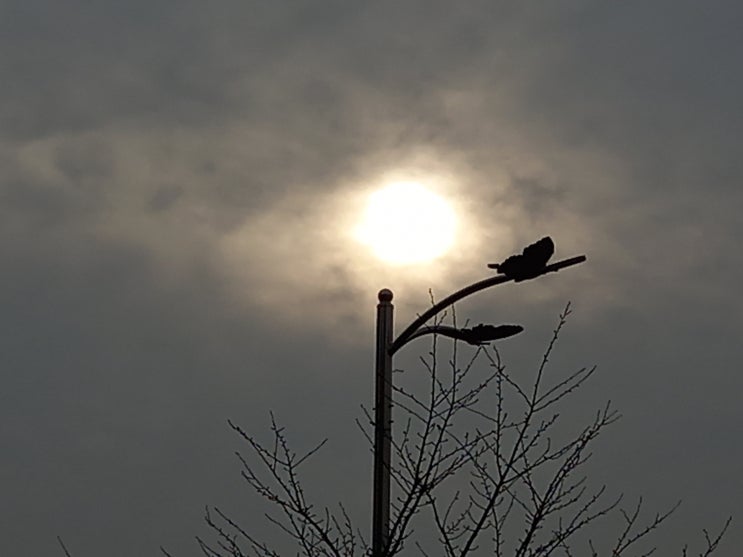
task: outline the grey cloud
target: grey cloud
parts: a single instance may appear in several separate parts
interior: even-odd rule
[[[625,414],[594,470],[598,478],[662,505],[684,491],[688,506],[665,542],[738,510],[737,408],[740,313],[739,215],[741,88],[737,3],[605,4],[565,1],[551,4],[416,2],[389,4],[167,3],[5,2],[0,10],[0,77],[0,222],[3,382],[0,418],[3,442],[14,456],[0,464],[7,496],[0,547],[9,552],[53,553],[58,532],[78,554],[152,554],[159,543],[191,555],[204,503],[222,503],[252,512],[229,456],[237,443],[223,424],[228,417],[261,432],[269,406],[295,431],[298,444],[328,434],[332,445],[321,461],[343,469],[332,475],[353,498],[353,511],[365,529],[369,458],[351,420],[371,392],[371,336],[376,289],[393,287],[400,324],[426,305],[428,286],[438,295],[486,275],[485,263],[503,258],[547,233],[557,240],[556,259],[587,252],[587,264],[525,285],[509,285],[462,304],[457,313],[474,322],[522,322],[527,332],[504,348],[520,370],[532,364],[565,299],[576,302],[575,327],[565,339],[564,364],[599,362],[602,372],[577,409],[611,397]],[[457,177],[455,192],[477,237],[439,269],[406,278],[341,247],[329,214],[347,212],[354,196],[385,172],[397,168]],[[319,462],[313,472],[322,486],[330,474]],[[415,349],[399,363],[415,365]]]

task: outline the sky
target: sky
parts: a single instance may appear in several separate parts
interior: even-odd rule
[[[624,417],[603,436],[593,460],[592,478],[632,500],[642,495],[648,509],[663,510],[682,498],[683,505],[654,539],[662,555],[678,554],[683,543],[700,544],[702,527],[716,531],[731,514],[735,520],[718,555],[730,555],[743,544],[741,346],[743,260],[738,244],[743,204],[742,6],[736,1],[520,2],[333,2],[4,0],[0,6],[0,436],[0,553],[11,555],[56,555],[60,535],[73,555],[155,555],[161,545],[175,555],[199,555],[194,536],[210,536],[202,520],[206,504],[227,508],[274,539],[239,475],[235,451],[244,449],[227,419],[266,439],[272,410],[298,448],[329,438],[307,473],[319,497],[346,501],[364,533],[370,524],[371,454],[354,421],[372,403],[375,305],[379,288],[393,289],[398,332],[429,304],[429,288],[438,298],[492,273],[486,267],[548,233],[556,243],[555,260],[586,253],[587,263],[532,282],[500,286],[459,303],[456,314],[473,322],[521,323],[526,331],[502,346],[517,369],[536,363],[567,300],[574,311],[559,345],[556,366],[597,365],[599,370],[570,410],[589,416],[609,398]],[[451,201],[461,221],[453,250],[433,262],[391,267],[355,241],[351,234],[369,192],[397,179],[420,181]],[[399,360],[413,368],[426,342],[416,341]]]

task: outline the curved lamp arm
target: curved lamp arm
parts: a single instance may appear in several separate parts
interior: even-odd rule
[[[444,309],[475,292],[503,283],[513,280],[505,275],[497,275],[470,285],[452,294],[434,305],[416,319],[393,341],[388,350],[391,356],[409,341],[429,331],[416,334],[423,324]],[[586,255],[580,255],[545,266],[541,273],[531,278],[535,278],[551,272],[556,272],[564,268],[584,262],[586,259]]]

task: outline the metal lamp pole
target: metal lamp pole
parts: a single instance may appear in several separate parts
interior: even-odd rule
[[[521,327],[505,326],[505,331],[486,338],[469,340],[464,335],[465,330],[458,330],[443,326],[422,328],[425,323],[440,312],[463,298],[482,290],[514,279],[505,275],[497,275],[470,285],[452,294],[430,308],[415,320],[393,341],[393,321],[394,307],[392,303],[393,293],[388,289],[382,289],[378,294],[376,337],[375,401],[372,542],[372,557],[383,557],[389,550],[391,445],[392,379],[392,356],[409,341],[429,333],[436,333],[446,329],[449,336],[466,340],[472,344],[479,344],[484,341],[507,337],[520,331]],[[582,255],[545,266],[535,277],[586,261],[586,257]],[[492,331],[500,329],[493,327]]]
[[[372,541],[372,556],[381,557],[388,541],[389,535],[390,487],[391,443],[391,403],[392,381],[392,355],[389,349],[392,343],[393,331],[393,317],[394,307],[392,303],[393,293],[388,289],[383,289],[378,293],[376,343],[375,409],[374,450],[373,526]]]

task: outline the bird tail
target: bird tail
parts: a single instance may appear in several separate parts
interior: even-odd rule
[[[487,265],[488,268],[495,269],[496,271],[500,271],[501,264],[499,263],[492,263]]]

